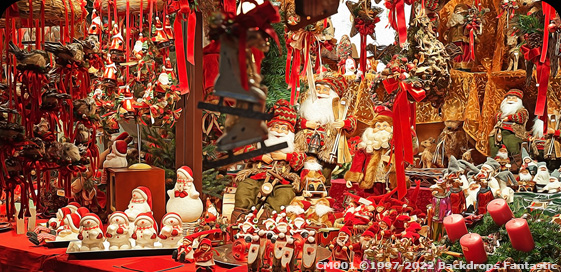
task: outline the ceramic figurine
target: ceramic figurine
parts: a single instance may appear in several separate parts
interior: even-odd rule
[[[261,261],[260,254],[261,252],[260,247],[261,243],[260,238],[254,231],[254,234],[246,237],[246,242],[250,242],[249,249],[247,258],[247,262],[248,272],[259,272],[259,265]]]
[[[154,248],[154,244],[157,240],[157,225],[151,213],[142,213],[137,216],[134,222],[135,228],[133,233],[131,237],[136,240],[135,248],[139,249],[140,248]]]
[[[78,239],[82,241],[80,251],[90,251],[103,250],[104,248],[103,243],[105,239],[102,228],[103,226],[100,219],[97,215],[92,213],[89,213],[80,219],[80,228],[78,236]]]
[[[181,217],[176,213],[171,212],[164,215],[162,219],[161,226],[161,230],[159,236],[160,242],[164,248],[176,248],[179,246],[182,239],[182,233],[183,233]]]
[[[193,174],[191,169],[187,166],[183,166],[177,170],[177,181],[173,190],[168,190],[167,193],[170,198],[167,203],[166,208],[166,212],[173,212],[178,214],[185,223],[193,222],[200,218],[200,217],[203,212],[203,204],[193,183]]]
[[[126,214],[118,211],[111,214],[108,220],[110,225],[107,228],[106,236],[110,246],[110,250],[125,249],[130,249],[131,247],[129,228],[130,223]]]
[[[137,216],[142,213],[151,213],[152,207],[152,201],[151,192],[149,188],[143,186],[139,186],[132,191],[132,197],[128,206],[128,208],[123,212],[127,215],[130,222],[134,222]]]
[[[182,244],[173,252],[172,257],[175,261],[184,262],[192,262],[194,261],[194,257],[193,240],[192,236],[185,236],[183,239]]]
[[[57,229],[57,236],[56,240],[65,240],[63,241],[77,240],[77,239],[79,232],[81,217],[78,213],[74,213],[70,214],[67,214],[63,220],[64,224]]]
[[[305,241],[302,252],[302,263],[301,268],[302,272],[311,272],[315,271],[316,267],[317,247],[317,243],[314,235],[316,231],[312,231]]]
[[[64,207],[57,210],[56,217],[54,218],[49,219],[47,223],[48,227],[53,230],[57,230],[63,223],[63,221],[66,215],[72,213],[70,209],[68,207]]]
[[[345,226],[340,230],[338,235],[336,239],[332,241],[329,247],[332,251],[332,259],[335,261],[347,262],[347,263],[351,261],[350,257],[351,255],[352,247],[350,250],[349,248],[351,245],[351,232],[349,228]]]

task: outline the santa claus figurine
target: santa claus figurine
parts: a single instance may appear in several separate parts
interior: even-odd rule
[[[518,188],[518,192],[525,191],[533,191],[534,185],[533,181],[533,177],[530,173],[528,169],[524,167],[519,170],[519,174],[516,178],[517,181],[519,186]]]
[[[154,244],[157,240],[157,225],[151,213],[140,213],[136,218],[134,222],[135,227],[133,233],[131,237],[136,241],[135,248],[154,248]]]
[[[127,145],[128,145],[126,141],[121,139],[121,137],[127,138],[128,134],[125,136],[119,136],[117,140],[114,141],[111,149],[110,153],[105,156],[105,160],[103,162],[103,167],[104,171],[102,177],[102,181],[101,179],[102,184],[106,184],[107,180],[107,174],[106,169],[113,168],[126,168],[128,165],[127,158]],[[121,134],[124,135],[126,134]]]
[[[305,213],[311,205],[312,204],[308,201],[296,198],[295,198],[291,201],[290,205],[286,206],[285,210],[286,212],[287,218],[292,221],[293,220],[301,215],[305,214]]]
[[[166,206],[166,210],[168,213],[173,212],[177,214],[181,217],[183,223],[193,222],[200,218],[200,217],[203,212],[203,204],[193,183],[193,173],[190,167],[186,166],[183,166],[177,170],[177,180],[173,190],[168,190],[167,192],[169,199]]]
[[[394,164],[390,162],[390,158],[391,148],[390,144],[393,134],[393,118],[381,112],[374,119],[374,126],[366,129],[363,133],[356,153],[353,159],[351,167],[344,177],[347,182],[358,183],[360,188],[365,189],[373,189],[375,195],[381,195],[386,193],[386,188],[394,189],[397,186],[395,174],[395,169]]]
[[[352,116],[346,116],[341,120],[337,120],[334,114],[334,106],[339,107],[339,102],[341,97],[346,91],[348,86],[346,80],[339,75],[326,73],[322,78],[316,78],[315,85],[315,93],[308,92],[302,100],[299,112],[300,118],[298,121],[299,130],[296,135],[295,144],[296,151],[316,154],[320,161],[329,163],[337,161],[332,153],[339,130],[348,134],[353,133],[356,128],[357,122],[356,118]],[[330,173],[326,178],[330,181]]]
[[[325,185],[326,179],[322,172],[323,168],[316,158],[312,157],[307,157],[306,161],[300,175],[300,192],[302,192],[302,196],[309,200],[325,197],[327,197],[327,189]]]
[[[103,243],[105,240],[102,227],[103,227],[102,223],[100,219],[97,215],[92,213],[89,213],[80,219],[80,227],[78,237],[78,239],[82,241],[80,251],[90,251],[103,250],[105,249]]]
[[[57,235],[56,240],[59,241],[64,241],[77,240],[77,239],[79,232],[81,217],[78,213],[70,213],[72,214],[67,214],[63,220],[64,224],[57,229]]]
[[[130,249],[131,247],[129,228],[130,223],[126,214],[122,212],[116,211],[110,215],[108,220],[109,224],[107,228],[106,236],[110,246],[109,250],[126,249]]]
[[[332,260],[335,261],[348,262],[352,261],[352,253],[353,247],[351,244],[351,232],[349,228],[345,226],[340,230],[338,235],[336,239],[332,241],[331,245],[329,247],[332,252]]]
[[[349,56],[348,56],[346,60],[345,61],[345,76],[351,76],[355,75],[357,70],[356,68],[356,64],[354,60],[354,59]]]
[[[160,242],[164,248],[177,248],[181,241],[183,231],[182,226],[182,221],[180,215],[172,212],[173,213],[168,213],[163,216],[161,224],[161,230],[159,236]]]
[[[359,238],[359,242],[353,244],[354,258],[353,262],[354,262],[356,268],[364,259],[364,252],[371,247],[371,245],[375,236],[375,234],[370,230],[366,230]]]
[[[195,263],[196,267],[196,272],[213,272],[214,270],[213,266],[215,265],[214,258],[214,253],[219,254],[216,250],[212,248],[212,245],[210,240],[206,238],[202,239],[197,248],[194,252]]]
[[[259,195],[261,191],[265,191],[270,196],[266,198],[264,209],[263,218],[268,217],[273,211],[280,212],[282,206],[287,206],[295,196],[295,192],[301,191],[301,186],[300,179],[296,172],[301,170],[306,160],[306,154],[303,152],[296,152],[294,147],[295,127],[297,115],[296,110],[292,108],[286,100],[282,99],[276,102],[272,109],[273,117],[267,124],[268,138],[264,141],[265,145],[270,146],[283,143],[287,143],[288,147],[278,151],[256,157],[251,160],[248,168],[239,172],[236,177],[236,181],[238,185],[235,198],[235,208],[232,214],[232,222],[235,222],[240,215],[247,214],[252,206],[257,205]],[[269,186],[275,179],[274,177],[266,178],[270,174],[266,171],[271,171],[276,173],[284,179],[276,182],[275,186]],[[260,148],[260,144],[245,147],[244,150],[246,152]],[[269,179],[269,183],[265,184],[266,179]],[[266,189],[266,190],[259,190],[259,188]]]
[[[314,235],[316,231],[312,231],[313,233],[308,236],[305,240],[305,242],[302,249],[302,254],[301,261],[302,259],[301,270],[303,272],[312,272],[316,271],[316,266],[317,246],[317,242]]]
[[[137,216],[142,213],[152,213],[152,198],[150,189],[144,186],[139,186],[132,191],[132,197],[129,203],[128,207],[124,212],[128,217],[130,222],[134,222]]]
[[[334,200],[331,198],[322,198],[317,200],[316,204],[312,208],[308,209],[308,211],[306,216],[313,224],[326,227],[332,227],[334,219],[332,204],[330,203]]]
[[[523,91],[516,89],[512,89],[507,92],[500,106],[500,112],[497,113],[495,117],[496,124],[490,135],[489,143],[490,145],[490,154],[493,159],[496,156],[500,147],[504,144],[508,152],[512,157],[511,161],[512,165],[511,170],[517,172],[522,163],[521,148],[521,144],[527,137],[525,126],[529,116],[528,112],[524,107],[522,102],[523,96]]]

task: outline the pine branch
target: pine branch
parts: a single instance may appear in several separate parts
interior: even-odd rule
[[[525,34],[536,33],[543,33],[544,29],[544,24],[538,17],[529,15],[518,15],[517,18],[518,30],[519,28],[521,32]]]

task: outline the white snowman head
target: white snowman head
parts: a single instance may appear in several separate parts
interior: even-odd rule
[[[114,225],[112,224],[119,225],[128,225],[129,223],[128,217],[122,212],[114,212],[109,218],[109,224]]]
[[[349,56],[345,62],[345,72],[347,75],[352,74],[354,74],[356,71],[356,67],[354,59],[353,59]]]
[[[170,212],[172,213],[168,213],[165,215],[164,216],[162,220],[162,226],[173,226],[180,225],[182,222],[180,215],[176,213]]]
[[[135,219],[134,223],[137,228],[145,229],[154,228],[156,231],[157,227],[154,222],[154,220],[151,214],[149,213],[142,213],[138,215],[139,216]]]
[[[98,216],[94,214],[90,213],[88,213],[81,218],[80,222],[80,226],[84,228],[86,230],[97,228],[100,226],[101,222]]]

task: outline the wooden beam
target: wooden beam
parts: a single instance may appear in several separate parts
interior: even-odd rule
[[[203,21],[201,12],[196,13],[197,22],[195,34],[194,59],[196,65],[192,65],[187,62],[187,71],[189,82],[190,94],[184,95],[180,101],[180,106],[184,109],[176,125],[176,167],[178,168],[184,165],[191,167],[193,174],[194,183],[198,192],[202,192],[202,163],[203,159],[202,150],[202,111],[197,108],[198,101],[203,101],[203,51]],[[183,28],[187,31],[187,22],[183,22]],[[184,37],[184,41],[187,41],[187,34],[183,33]]]

